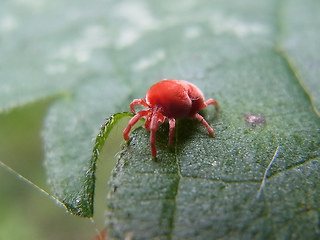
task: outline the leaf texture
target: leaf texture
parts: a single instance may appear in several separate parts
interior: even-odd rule
[[[197,85],[207,98],[214,98],[220,103],[220,110],[216,111],[210,107],[201,112],[215,131],[216,137],[211,139],[205,129],[197,122],[187,119],[178,120],[174,148],[168,148],[168,125],[164,123],[157,135],[158,161],[152,161],[150,154],[149,133],[141,127],[131,133],[131,141],[123,146],[110,183],[112,190],[108,196],[107,211],[108,236],[112,239],[246,239],[319,238],[319,153],[320,149],[319,88],[319,8],[317,0],[246,1],[197,1],[189,0],[184,2],[135,0],[127,1],[86,1],[76,2],[3,1],[0,11],[1,54],[0,59],[0,110],[5,111],[52,95],[56,96],[48,111],[44,124],[45,166],[53,192],[73,214],[92,218],[94,197],[96,163],[105,140],[112,129],[121,133],[119,120],[132,115],[114,113],[128,111],[130,101],[135,98],[142,98],[152,84],[164,78],[185,79]]]

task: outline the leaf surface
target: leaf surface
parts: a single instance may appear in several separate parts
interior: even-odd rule
[[[319,48],[317,42],[320,42],[320,35],[317,26],[319,26],[320,20],[318,10],[320,7],[320,3],[316,1],[309,1],[305,4],[296,0],[285,2],[284,0],[281,27],[281,33],[280,37],[281,41],[280,45],[286,58],[299,81],[311,99],[316,112],[320,117],[320,90],[319,85],[320,65]]]
[[[212,35],[200,34],[196,39],[199,45],[194,45],[192,40],[178,40],[179,46],[172,42],[165,66],[169,65],[171,61],[179,63],[179,69],[183,69],[183,79],[190,79],[205,92],[205,96],[214,98],[219,102],[221,110],[217,112],[207,109],[204,114],[216,131],[216,138],[211,138],[199,123],[189,120],[181,120],[177,123],[175,148],[171,151],[167,146],[168,125],[163,126],[157,137],[158,161],[152,161],[150,155],[149,135],[143,128],[132,133],[132,140],[123,150],[111,183],[113,187],[108,199],[108,233],[118,240],[129,236],[139,239],[209,239],[215,238],[224,239],[308,238],[315,239],[319,236],[319,189],[315,188],[319,178],[319,157],[320,149],[318,105],[316,92],[318,88],[308,91],[313,81],[318,87],[317,78],[313,78],[311,83],[297,72],[305,66],[300,66],[298,60],[301,50],[296,52],[297,59],[291,58],[286,49],[290,36],[277,27],[278,21],[284,21],[283,28],[290,28],[293,33],[293,16],[299,5],[294,2],[285,2],[280,6],[276,2],[258,6],[251,3],[242,3],[233,7],[224,2],[215,3],[214,8],[193,8],[192,14],[212,18],[212,23],[197,21],[197,26],[201,29],[211,25],[214,30]],[[136,49],[155,38],[162,43],[169,34],[161,33],[147,36],[138,43]],[[172,27],[171,31],[176,33],[186,28],[182,22]],[[212,16],[203,14],[208,9],[212,10]],[[169,67],[169,74],[178,70]],[[314,51],[315,47],[311,45],[309,51]],[[284,35],[282,43],[279,35]],[[308,9],[313,7],[310,1]],[[280,17],[274,21],[274,15]],[[179,14],[185,13],[183,8]]]
[[[0,33],[1,37],[0,46],[1,50],[0,59],[0,111],[7,111],[15,107],[55,95],[70,92],[85,79],[89,78],[92,74],[92,69],[104,64],[105,68],[101,68],[99,72],[105,71],[107,64],[97,50],[105,48],[108,44],[108,35],[105,31],[105,18],[100,4],[89,4],[84,1],[78,1],[76,5],[70,1],[41,2],[37,1],[15,1],[5,0],[1,2],[0,17]],[[81,11],[87,8],[91,11]]]
[[[95,1],[36,3],[26,6],[24,14],[19,15],[22,2],[4,1],[1,11],[0,30],[4,34],[1,40],[0,73],[0,109],[5,110],[58,93],[65,93],[52,104],[46,116],[43,133],[45,145],[45,165],[53,192],[72,213],[90,218],[93,213],[95,173],[98,156],[111,129],[121,132],[119,121],[132,115],[114,113],[128,111],[130,101],[135,98],[142,98],[152,84],[164,78],[185,79],[197,85],[207,98],[215,98],[220,104],[219,112],[210,107],[201,112],[215,131],[217,137],[211,138],[201,124],[188,118],[177,121],[175,145],[172,149],[167,147],[168,125],[164,124],[157,134],[158,161],[152,161],[150,154],[149,134],[143,127],[133,131],[130,142],[122,147],[110,184],[112,189],[108,197],[107,212],[108,234],[114,239],[209,239],[213,237],[225,239],[300,238],[316,239],[319,235],[319,161],[320,143],[318,46],[319,34],[318,1],[309,0],[302,3],[296,0],[280,1],[187,1],[183,3],[168,1]]]

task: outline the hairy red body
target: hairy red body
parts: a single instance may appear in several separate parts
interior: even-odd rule
[[[195,85],[183,80],[163,80],[150,87],[144,99],[136,99],[131,102],[130,107],[131,112],[135,113],[135,105],[141,105],[147,108],[147,110],[143,110],[137,113],[129,122],[125,130],[123,131],[124,139],[129,141],[129,133],[132,127],[140,118],[146,117],[145,128],[151,131],[150,138],[152,156],[156,158],[156,149],[155,145],[156,139],[156,132],[164,121],[169,121],[169,145],[173,145],[173,141],[175,126],[175,121],[176,119],[189,117],[194,118],[201,122],[207,129],[210,135],[214,136],[213,130],[202,116],[198,112],[202,109],[211,104],[218,108],[218,103],[212,99],[205,101],[202,93]]]

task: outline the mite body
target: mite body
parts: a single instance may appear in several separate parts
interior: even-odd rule
[[[218,103],[212,99],[205,100],[201,91],[195,85],[183,80],[163,80],[150,87],[144,99],[136,99],[131,102],[130,107],[131,112],[135,113],[135,105],[141,105],[147,109],[137,112],[132,118],[123,132],[124,139],[129,141],[129,133],[132,127],[136,124],[138,120],[144,117],[146,118],[145,124],[145,128],[150,131],[150,135],[151,153],[153,157],[156,157],[156,133],[160,125],[166,121],[169,121],[169,145],[173,144],[175,129],[175,120],[181,118],[195,118],[205,126],[211,136],[215,136],[213,130],[202,116],[197,112],[209,105],[214,105],[217,109]]]

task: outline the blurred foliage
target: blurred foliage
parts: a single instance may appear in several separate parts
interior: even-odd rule
[[[91,239],[96,233],[94,225],[87,219],[76,218],[66,213],[64,208],[59,207],[47,196],[42,194],[32,186],[25,182],[20,180],[18,176],[7,171],[3,168],[0,168],[0,239],[20,240],[23,239],[45,239],[49,240],[62,239]],[[43,118],[46,112],[46,109],[51,101],[45,101],[18,108],[0,116],[0,160],[10,166],[15,170],[23,175],[39,186],[48,190],[46,186],[45,172],[43,168],[43,156],[42,143],[40,134],[43,124]]]

